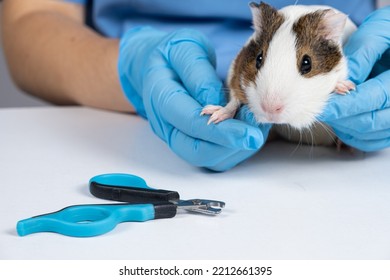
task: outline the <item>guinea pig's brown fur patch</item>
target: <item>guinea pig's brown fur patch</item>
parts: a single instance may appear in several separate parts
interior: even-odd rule
[[[339,45],[331,40],[325,38],[324,30],[327,30],[324,26],[323,17],[328,10],[322,10],[320,11],[316,11],[305,15],[299,18],[293,25],[293,30],[296,34],[297,63],[298,71],[299,71],[301,62],[304,55],[310,55],[312,62],[312,67],[311,71],[303,76],[309,78],[322,73],[328,73],[340,62],[342,55]]]
[[[229,83],[229,87],[234,90],[236,96],[240,101],[241,103],[246,104],[247,102],[246,94],[244,93],[243,86],[247,86],[250,82],[255,80],[257,71],[256,64],[256,59],[261,50],[263,53],[263,61],[265,60],[269,44],[275,32],[277,31],[284,21],[284,17],[275,9],[269,5],[262,2],[258,8],[261,9],[261,33],[255,32],[255,37],[245,46],[242,49],[236,58],[233,67],[233,74]]]

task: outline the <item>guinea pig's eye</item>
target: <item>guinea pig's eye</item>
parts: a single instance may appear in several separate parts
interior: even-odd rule
[[[302,75],[306,74],[310,72],[312,68],[312,65],[310,56],[306,55],[304,55],[301,62],[300,68],[300,72]]]
[[[263,61],[263,52],[261,51],[256,58],[256,67],[258,70],[261,66]]]

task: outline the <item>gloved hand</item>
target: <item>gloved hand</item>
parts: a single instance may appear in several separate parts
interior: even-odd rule
[[[217,125],[207,125],[208,116],[200,116],[201,108],[207,104],[226,104],[222,83],[216,75],[214,50],[204,36],[193,30],[186,29],[171,33],[165,33],[149,27],[131,29],[123,36],[120,42],[118,70],[122,87],[125,94],[141,116],[148,119],[153,131],[179,156],[193,165],[204,167],[218,171],[223,171],[231,168],[252,155],[262,147],[268,134],[269,128],[260,128],[237,119],[227,120]],[[241,119],[251,121],[251,114],[240,114]]]
[[[345,96],[333,95],[320,119],[330,125],[341,140],[348,145],[364,151],[376,151],[390,146],[390,27],[390,6],[385,8],[378,10],[369,15],[358,29],[351,37],[344,49],[346,55],[349,63],[350,78],[357,86],[356,90]]]

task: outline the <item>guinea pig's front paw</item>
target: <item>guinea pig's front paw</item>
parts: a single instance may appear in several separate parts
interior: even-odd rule
[[[355,90],[356,88],[355,84],[351,81],[349,80],[346,80],[342,81],[338,81],[335,88],[335,92],[342,95],[349,94],[351,90]]]
[[[207,115],[211,115],[215,112],[223,108],[222,106],[216,105],[206,105],[202,110],[200,114],[200,116]]]
[[[200,116],[207,115],[211,115],[209,119],[207,124],[213,123],[216,124],[230,118],[234,118],[234,112],[229,111],[227,108],[221,106],[215,105],[206,105],[201,112]]]

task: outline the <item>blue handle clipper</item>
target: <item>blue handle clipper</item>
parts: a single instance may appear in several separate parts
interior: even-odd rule
[[[94,196],[105,199],[119,201],[128,203],[79,205],[70,206],[56,212],[45,214],[22,220],[17,223],[17,233],[21,236],[39,232],[54,232],[69,236],[80,237],[90,237],[100,235],[109,232],[118,224],[124,222],[141,222],[154,219],[167,218],[171,218],[175,216],[178,208],[194,212],[198,212],[211,215],[219,214],[226,203],[219,201],[198,199],[186,200],[180,200],[179,194],[174,191],[153,189],[149,187],[143,179],[137,176],[128,174],[104,174],[92,178],[89,183],[91,192]]]

